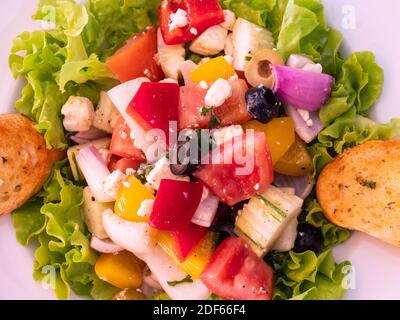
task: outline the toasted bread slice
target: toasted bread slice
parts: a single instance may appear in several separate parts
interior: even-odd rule
[[[363,232],[396,246],[400,246],[400,141],[372,141],[348,150],[327,165],[322,172],[317,183],[317,196],[325,215],[332,223],[346,228]]]
[[[34,128],[35,124],[22,115],[16,114],[2,114],[0,117],[0,215],[10,212],[24,204],[32,196],[39,191],[51,172],[53,164],[64,157],[64,152],[57,150],[47,150],[44,137]]]

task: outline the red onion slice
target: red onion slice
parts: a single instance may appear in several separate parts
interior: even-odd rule
[[[274,73],[275,82],[274,86],[274,90],[279,98],[284,102],[302,110],[313,111],[319,110],[329,99],[331,94],[333,83],[333,77],[326,74],[321,74],[309,71],[302,70],[285,66],[272,65],[272,69]]]
[[[86,144],[91,142],[92,141],[106,137],[109,135],[107,132],[101,130],[94,127],[91,127],[90,129],[86,131],[82,131],[69,138],[73,141],[78,144]]]
[[[288,176],[280,174],[275,172],[275,178],[274,183],[277,187],[288,188],[294,188],[295,190],[295,194],[299,197],[303,199],[307,198],[311,193],[313,189],[314,186],[308,181],[310,181],[310,177],[309,176],[299,177]]]
[[[79,166],[86,180],[86,181],[96,200],[102,202],[112,202],[115,200],[105,193],[103,189],[104,180],[111,174],[103,158],[97,149],[93,145],[89,145],[80,151],[76,158]]]

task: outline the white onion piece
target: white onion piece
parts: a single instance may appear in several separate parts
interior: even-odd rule
[[[211,293],[200,279],[195,279],[190,283],[184,283],[174,286],[170,286],[168,282],[181,280],[187,277],[187,274],[179,268],[173,260],[167,256],[161,248],[157,246],[151,236],[151,227],[146,223],[131,222],[123,219],[114,214],[112,210],[106,210],[103,214],[103,221],[104,227],[108,235],[113,242],[136,255],[140,259],[144,261],[154,275],[165,292],[174,300],[203,300],[208,299]]]
[[[146,256],[145,261],[152,272],[157,278],[161,286],[171,299],[176,300],[204,300],[210,297],[211,293],[208,289],[202,282],[200,279],[193,279],[193,282],[189,283],[182,283],[175,286],[170,286],[167,282],[183,280],[188,275],[180,269],[171,258],[168,257],[159,246],[156,246],[151,253]]]
[[[79,166],[85,178],[88,185],[96,200],[100,202],[112,202],[115,200],[104,192],[103,187],[104,180],[109,176],[110,172],[103,158],[97,149],[93,145],[89,145],[80,151],[76,158]]]
[[[217,211],[219,202],[219,199],[215,196],[209,192],[208,192],[207,196],[201,201],[191,221],[193,223],[203,227],[210,227],[213,221]]]
[[[158,280],[148,267],[147,266],[144,270],[143,275],[143,282],[148,286],[155,289],[161,290],[162,288]],[[148,275],[145,274],[149,272],[151,273]]]
[[[317,137],[319,133],[324,127],[324,126],[319,117],[319,111],[313,112],[309,112],[310,118],[312,121],[312,126],[309,127],[302,117],[299,114],[297,109],[289,105],[285,105],[285,110],[286,114],[292,118],[294,122],[295,126],[295,130],[297,134],[301,139],[307,143],[311,142]]]
[[[275,178],[274,183],[277,187],[288,188],[294,188],[295,190],[295,194],[299,197],[303,199],[307,198],[310,194],[312,191],[314,186],[310,183],[310,178],[309,176],[299,177],[288,176],[280,174],[275,172]]]
[[[95,250],[101,253],[116,253],[124,250],[122,247],[115,244],[110,240],[109,239],[103,240],[102,240],[94,236],[93,235],[90,243],[90,247]]]
[[[106,232],[110,239],[116,244],[133,253],[142,260],[146,261],[145,257],[156,247],[151,235],[151,229],[148,223],[144,223],[132,222],[125,220],[114,214],[112,210],[109,209],[103,212],[103,225]]]
[[[82,144],[86,144],[98,139],[106,137],[110,134],[106,132],[101,130],[94,127],[91,127],[90,129],[86,131],[82,131],[71,137],[70,139],[76,143],[81,145]]]
[[[182,76],[184,80],[185,85],[194,85],[194,83],[191,78],[190,76],[190,72],[197,67],[197,64],[190,60],[186,60],[180,64],[180,68]]]

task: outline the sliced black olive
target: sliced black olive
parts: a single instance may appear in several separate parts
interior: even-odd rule
[[[321,229],[313,226],[313,225],[306,223],[299,223],[297,230],[298,232],[293,251],[297,253],[303,252],[309,250],[314,251],[317,255],[322,249],[324,240],[323,235]]]
[[[262,123],[267,123],[273,118],[281,114],[282,110],[282,104],[281,102],[271,89],[267,88],[264,86],[258,86],[247,91],[246,96],[247,110],[253,117],[255,119]]]

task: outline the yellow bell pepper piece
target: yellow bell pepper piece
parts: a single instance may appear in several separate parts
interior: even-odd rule
[[[159,232],[156,236],[156,240],[158,244],[163,250],[178,266],[181,269],[195,279],[199,278],[202,272],[207,265],[215,249],[215,243],[216,235],[212,232],[208,232],[205,237],[202,241],[188,258],[184,261],[180,262],[175,253],[174,245],[172,235],[170,232]]]
[[[210,83],[214,82],[220,78],[226,79],[227,80],[236,74],[233,68],[223,56],[219,56],[208,61],[200,65],[193,70],[189,74],[191,78],[194,83],[199,83],[203,81]]]
[[[125,289],[115,295],[112,300],[147,300],[145,296],[141,293],[136,290]]]
[[[244,124],[243,127],[245,129],[252,129],[256,131],[262,132],[265,134],[271,154],[273,164],[277,163],[285,154],[295,142],[295,129],[293,120],[289,117],[284,117],[282,118],[275,118],[266,124],[263,124],[257,121],[251,121]]]
[[[102,254],[97,260],[95,266],[95,272],[99,278],[119,288],[124,289],[126,288],[131,289],[136,289],[140,287],[142,283],[142,274],[144,267],[144,262],[140,260],[134,255],[127,251],[122,251],[116,254]]]
[[[146,216],[142,217],[137,215],[139,209],[143,200],[154,200],[155,198],[152,192],[143,185],[137,178],[133,176],[129,176],[126,180],[127,184],[122,184],[119,190],[115,204],[114,210],[117,215],[126,220],[134,222],[148,222],[148,217]]]

